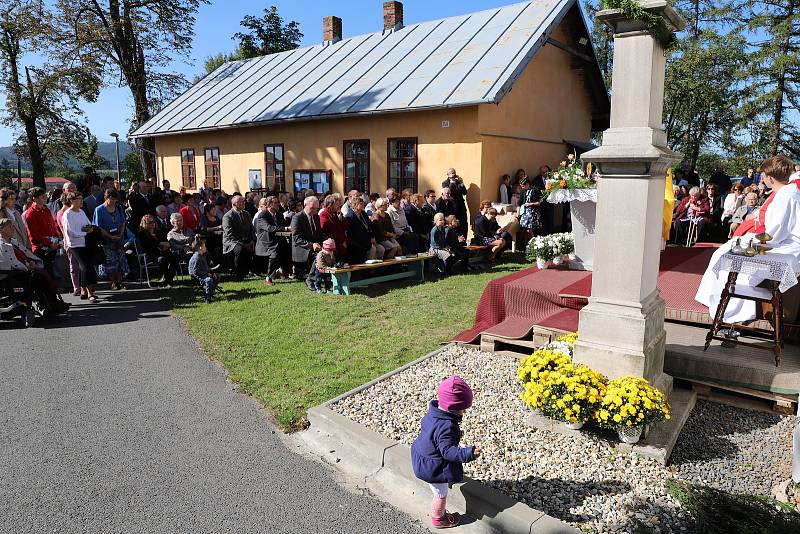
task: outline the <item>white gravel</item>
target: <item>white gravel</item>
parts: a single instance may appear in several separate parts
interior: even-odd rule
[[[675,478],[708,484],[729,491],[768,494],[772,484],[789,476],[791,459],[790,440],[795,418],[785,417],[699,402],[678,440],[671,465],[666,467],[639,455],[618,453],[602,436],[587,432],[575,437],[536,430],[526,423],[527,409],[518,397],[516,379],[517,359],[462,347],[452,346],[435,356],[332,406],[334,410],[388,437],[410,445],[417,435],[420,421],[441,380],[452,374],[459,374],[472,386],[475,396],[474,405],[464,418],[462,444],[478,444],[485,450],[482,458],[465,466],[466,475],[482,481],[531,506],[588,532],[690,532],[694,530],[691,517],[664,489],[665,479]]]

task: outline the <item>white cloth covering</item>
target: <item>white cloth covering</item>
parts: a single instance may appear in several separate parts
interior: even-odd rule
[[[766,232],[774,238],[768,243],[774,253],[791,255],[795,258],[794,271],[800,270],[800,190],[794,184],[788,184],[774,193],[776,196],[766,211],[765,220]],[[730,272],[722,270],[714,273],[714,267],[725,252],[729,251],[737,238],[733,238],[718,248],[713,255],[699,286],[695,299],[709,308],[710,315],[715,316],[723,288]],[[741,322],[756,319],[756,302],[732,298],[728,304],[724,318],[725,322]],[[740,274],[737,279],[737,293],[745,286],[753,289],[766,278],[758,274],[745,275]],[[746,246],[755,235],[746,233],[741,239],[742,246]]]
[[[82,229],[91,223],[85,213],[81,210],[76,211],[72,209],[67,209],[62,216],[62,227],[64,232],[65,244],[68,248],[76,248],[85,246],[85,240],[86,232]]]

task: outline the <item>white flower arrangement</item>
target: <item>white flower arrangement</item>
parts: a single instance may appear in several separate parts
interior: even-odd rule
[[[567,342],[563,341],[553,341],[540,348],[543,350],[549,350],[554,352],[558,352],[566,355],[571,358],[573,355],[573,345]]]
[[[553,261],[558,264],[560,264],[564,256],[574,253],[574,241],[571,233],[557,233],[544,236],[538,236],[529,241],[526,253],[527,257],[530,261],[539,263]]]

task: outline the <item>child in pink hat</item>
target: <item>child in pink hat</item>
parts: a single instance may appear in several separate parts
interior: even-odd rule
[[[337,248],[333,239],[329,238],[322,242],[322,248],[317,254],[315,262],[316,271],[315,280],[317,293],[323,293],[332,292],[332,282],[331,275],[327,270],[335,266],[335,257],[334,253]]]
[[[449,486],[463,480],[463,464],[477,459],[481,453],[481,448],[474,446],[460,448],[458,444],[461,437],[460,423],[465,412],[472,406],[473,394],[469,385],[460,376],[454,375],[439,383],[436,400],[430,401],[428,412],[421,421],[421,432],[411,447],[412,466],[416,476],[430,485],[433,495],[431,507],[431,519],[433,528],[449,528],[459,524],[461,516],[457,513],[446,512],[446,502]]]

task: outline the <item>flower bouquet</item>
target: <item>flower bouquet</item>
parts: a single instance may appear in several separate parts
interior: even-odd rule
[[[648,383],[645,379],[629,376],[624,376],[608,382],[605,393],[595,414],[595,419],[599,425],[608,428],[616,429],[621,440],[625,443],[637,443],[645,426],[671,418],[669,406],[662,392]]]
[[[545,190],[543,194],[542,201],[546,201],[551,194],[560,190],[589,189],[595,188],[597,184],[596,176],[591,173],[591,169],[589,166],[585,172],[583,164],[574,153],[568,155],[566,160],[561,162],[558,169],[554,171],[545,181]]]
[[[594,413],[605,393],[606,378],[600,373],[584,365],[570,365],[553,372],[542,389],[541,398],[541,408],[544,414],[558,421],[563,421],[568,428],[579,429],[588,421],[592,420]]]

